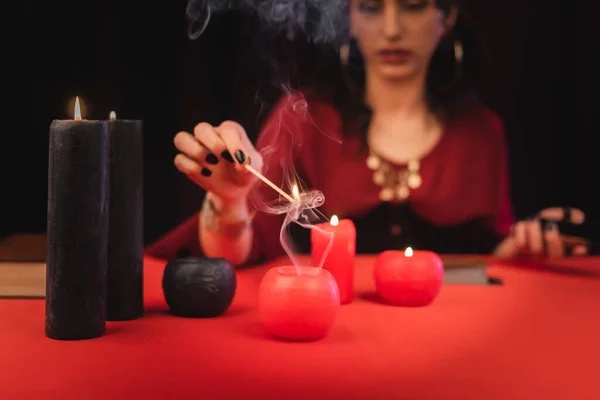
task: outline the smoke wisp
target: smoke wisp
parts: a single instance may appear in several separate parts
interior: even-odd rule
[[[349,24],[347,14],[347,0],[188,0],[186,15],[190,23],[189,34],[190,38],[196,39],[204,32],[210,21],[211,15],[231,11],[241,11],[254,15],[258,18],[265,29],[274,33],[283,35],[291,41],[301,34],[309,41],[320,44],[339,44],[347,34]]]
[[[293,187],[297,188],[293,202],[280,198],[269,201],[261,197],[258,190],[253,190],[250,197],[258,211],[269,214],[285,216],[280,231],[280,243],[299,273],[301,264],[295,255],[293,239],[289,236],[288,227],[293,223],[306,229],[317,230],[329,237],[329,245],[316,267],[321,268],[333,244],[333,234],[320,229],[318,224],[328,220],[318,209],[324,204],[325,196],[320,190],[302,188],[301,179],[295,167],[295,153],[306,127],[339,142],[339,138],[333,137],[319,129],[311,118],[306,100],[301,93],[293,92],[290,86],[275,82],[281,85],[284,96],[279,107],[278,117],[262,134],[263,142],[260,146],[264,164],[279,169],[282,179],[274,184],[283,184],[282,189],[289,193]],[[189,37],[194,40],[201,36],[208,26],[213,15],[230,11],[240,11],[255,16],[260,22],[262,32],[272,37],[283,37],[291,41],[300,38],[316,44],[338,46],[347,37],[348,24],[347,0],[188,0],[186,14],[189,24]],[[274,72],[278,69],[278,62],[274,57],[264,55]],[[261,43],[261,52],[271,53],[267,44]]]
[[[262,197],[259,190],[253,190],[250,197],[256,209],[264,213],[275,215],[285,215],[280,232],[280,242],[283,249],[296,267],[302,266],[296,258],[293,239],[289,235],[288,228],[292,223],[307,229],[316,230],[329,237],[330,241],[327,249],[316,267],[321,268],[333,244],[333,233],[326,232],[317,225],[329,219],[318,210],[325,203],[325,196],[320,190],[304,188],[302,178],[296,167],[296,160],[304,139],[300,133],[310,130],[315,134],[328,136],[332,140],[339,141],[339,139],[328,135],[317,126],[310,116],[306,99],[301,93],[283,89],[287,93],[280,102],[268,125],[263,129],[263,134],[259,140],[259,146],[265,166],[262,172],[269,175],[269,167],[277,169],[275,175],[280,177],[273,183],[282,185],[282,189],[292,194],[294,201],[279,197],[273,200],[268,200]]]

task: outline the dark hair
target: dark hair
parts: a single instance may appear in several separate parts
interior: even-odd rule
[[[294,57],[297,65],[294,69],[295,85],[303,89],[310,96],[314,96],[331,104],[339,111],[344,125],[343,132],[365,134],[371,119],[372,112],[364,102],[364,61],[355,43],[351,41],[348,66],[341,66],[338,49],[316,44],[306,44],[300,57]],[[478,43],[482,38],[475,34],[474,24],[461,8],[453,31],[442,38],[432,58],[427,79],[427,100],[432,111],[442,118],[446,118],[459,109],[464,101],[475,96],[480,76],[482,56],[481,57],[482,46]],[[436,7],[448,12],[451,6],[458,6],[459,0],[437,0]],[[457,40],[462,45],[463,53],[462,62],[458,63],[455,57],[454,44]]]

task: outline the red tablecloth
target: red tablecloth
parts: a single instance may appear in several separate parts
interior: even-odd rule
[[[160,290],[164,261],[147,258],[145,278],[146,316],[134,322],[108,323],[107,335],[96,340],[69,342],[49,340],[44,335],[44,302],[40,300],[0,300],[0,399],[209,399],[356,399],[367,400],[390,399],[597,399],[600,395],[600,258],[577,261],[582,268],[598,273],[590,276],[543,271],[525,266],[496,266],[489,272],[504,279],[504,286],[445,286],[439,298],[430,307],[413,309],[391,307],[373,301],[372,258],[366,257],[357,262],[357,301],[342,308],[334,328],[326,339],[310,343],[288,343],[278,341],[264,334],[256,310],[257,287],[268,266],[238,271],[238,291],[233,304],[225,316],[214,319],[185,319],[169,316]]]

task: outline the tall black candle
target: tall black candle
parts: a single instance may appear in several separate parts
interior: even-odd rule
[[[107,320],[112,321],[132,320],[143,316],[143,157],[142,122],[138,120],[120,120],[111,112],[110,129],[110,197],[107,278]]]
[[[100,337],[105,333],[106,305],[106,284],[109,196],[109,129],[107,121],[92,121],[78,119],[78,101],[76,107],[76,120],[56,120],[51,123],[49,137],[48,195],[46,301],[45,306],[45,332],[47,337],[60,340],[79,340]]]

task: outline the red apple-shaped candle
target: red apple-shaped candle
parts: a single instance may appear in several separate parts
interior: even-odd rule
[[[283,266],[270,269],[263,278],[259,288],[258,307],[261,320],[266,330],[271,334],[282,339],[296,341],[304,341],[320,339],[327,335],[335,320],[340,304],[340,298],[338,286],[332,274],[328,271],[320,268],[308,267]]]
[[[380,254],[376,260],[374,272],[377,292],[384,301],[392,305],[417,307],[429,305],[438,295],[443,284],[444,272],[442,260],[437,254],[429,251],[414,251],[409,247],[404,251],[387,251]]]

